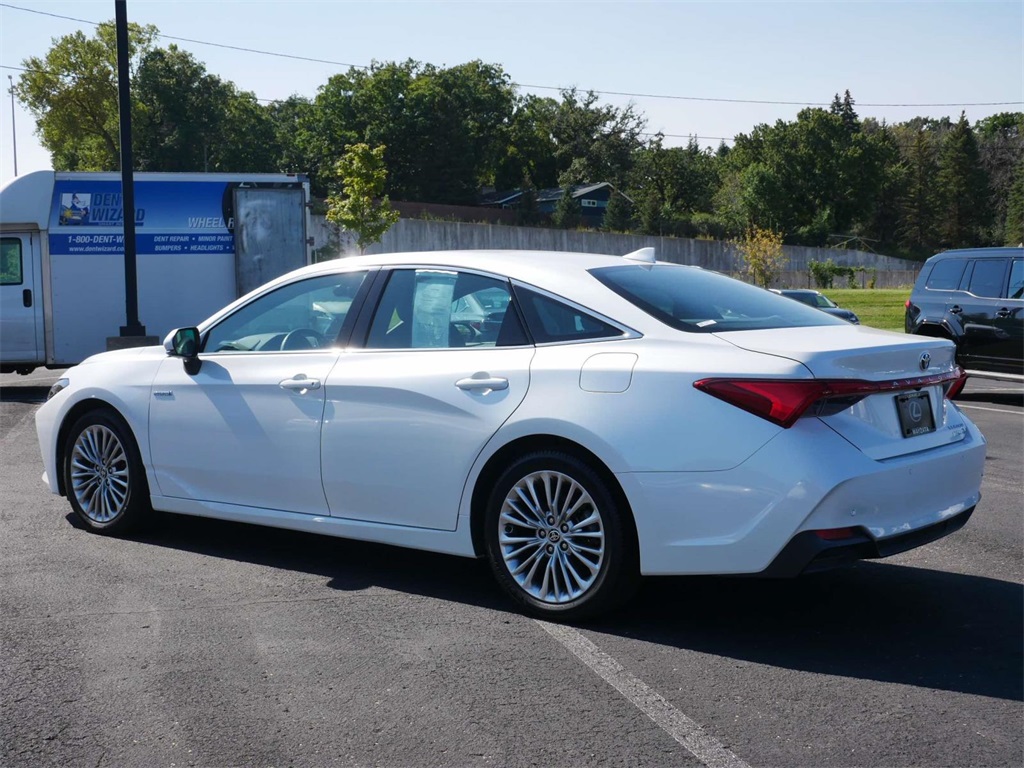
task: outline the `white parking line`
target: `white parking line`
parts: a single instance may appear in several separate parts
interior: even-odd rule
[[[676,708],[662,696],[627,671],[616,661],[575,629],[535,619],[536,623],[580,659],[592,670],[643,712],[702,763],[709,768],[751,768],[747,764],[710,735],[697,723]]]
[[[992,408],[970,405],[966,405],[961,403],[957,403],[958,408],[962,408],[985,411],[1020,415],[1022,411],[1017,411],[1005,409]]]

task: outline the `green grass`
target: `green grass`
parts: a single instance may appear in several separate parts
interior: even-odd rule
[[[842,307],[850,310],[857,314],[862,324],[881,329],[902,332],[904,327],[905,301],[909,298],[910,288],[903,289],[825,289],[821,291]]]

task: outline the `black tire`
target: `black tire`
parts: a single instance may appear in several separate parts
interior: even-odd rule
[[[633,594],[639,581],[637,547],[628,509],[623,509],[597,472],[571,454],[552,451],[540,451],[527,454],[511,463],[497,480],[487,504],[484,529],[487,555],[496,580],[508,595],[530,614],[552,620],[575,620],[592,617],[618,607]]]
[[[64,445],[63,466],[64,487],[72,509],[89,530],[98,533],[116,535],[138,530],[151,519],[148,483],[135,439],[122,418],[112,410],[104,408],[91,411],[81,416],[71,427]]]

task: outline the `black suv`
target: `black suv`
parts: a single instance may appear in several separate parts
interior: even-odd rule
[[[970,373],[1024,381],[1024,248],[984,248],[947,251],[932,257],[925,263],[906,306],[905,332],[951,339],[957,345],[957,360]]]

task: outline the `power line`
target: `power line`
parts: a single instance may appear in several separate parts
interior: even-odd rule
[[[607,96],[701,102],[790,106],[830,106],[832,102],[797,101],[691,96],[585,89],[601,95]],[[361,69],[369,69],[368,65],[356,64],[296,55],[181,37],[157,33],[160,38],[268,56]],[[904,103],[878,103],[858,102],[859,107],[892,108],[1010,106],[1023,105],[1024,101],[1003,101],[997,102]],[[81,23],[99,26],[99,22],[12,5],[8,3],[0,3],[0,7]],[[565,91],[565,87],[511,82],[514,87],[538,90]]]
[[[642,136],[662,136],[668,138],[715,140],[730,142],[736,141],[734,137],[710,136],[705,136],[694,134],[682,134],[659,132],[638,132]],[[22,67],[0,64],[0,69],[7,69],[16,71],[38,73],[59,76],[59,74],[49,70],[34,69]],[[281,104],[286,103],[286,99],[274,99],[264,98],[253,96],[256,101],[269,104]],[[300,104],[304,106],[311,106],[311,102],[303,100]]]

